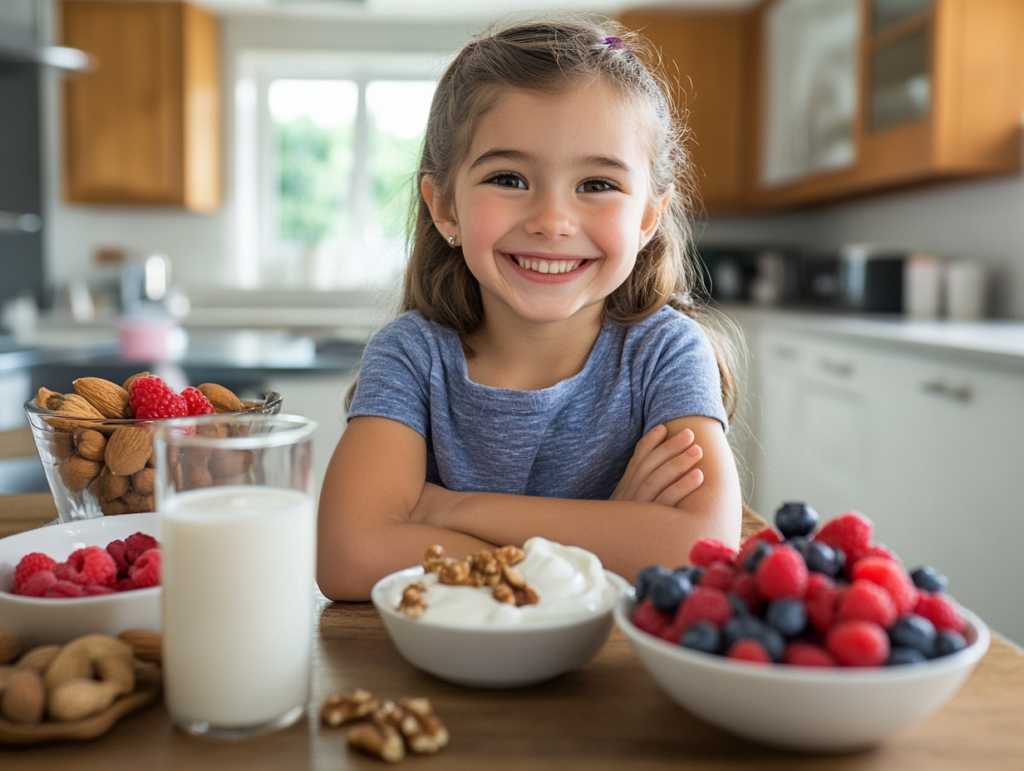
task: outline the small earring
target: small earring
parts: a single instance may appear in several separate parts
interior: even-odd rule
[[[455,236],[451,234],[448,238],[448,242],[450,247],[454,248],[455,244]]]

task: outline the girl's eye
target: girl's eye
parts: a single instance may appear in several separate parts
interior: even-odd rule
[[[603,192],[611,190],[616,190],[617,188],[614,184],[606,180],[588,180],[580,185],[575,192],[582,193],[586,193]]]
[[[527,189],[526,183],[519,175],[511,173],[499,173],[489,178],[487,182],[495,185],[512,189]]]

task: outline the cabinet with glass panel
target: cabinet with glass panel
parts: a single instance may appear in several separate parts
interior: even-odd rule
[[[1012,172],[1021,169],[1021,115],[1024,110],[1024,3],[1019,0],[768,0],[754,12],[758,17],[757,83],[760,141],[750,183],[754,205],[772,207],[803,204],[895,187],[988,174]]]

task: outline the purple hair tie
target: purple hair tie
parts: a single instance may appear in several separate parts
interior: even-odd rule
[[[624,51],[628,54],[632,55],[634,52],[634,48],[620,37],[614,36],[604,38],[603,43],[611,50],[619,50]]]

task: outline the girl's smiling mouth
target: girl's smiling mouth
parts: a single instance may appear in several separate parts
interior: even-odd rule
[[[542,256],[525,254],[513,254],[501,253],[507,262],[515,268],[516,272],[533,280],[567,280],[575,277],[580,271],[597,260],[590,258],[571,258]]]

